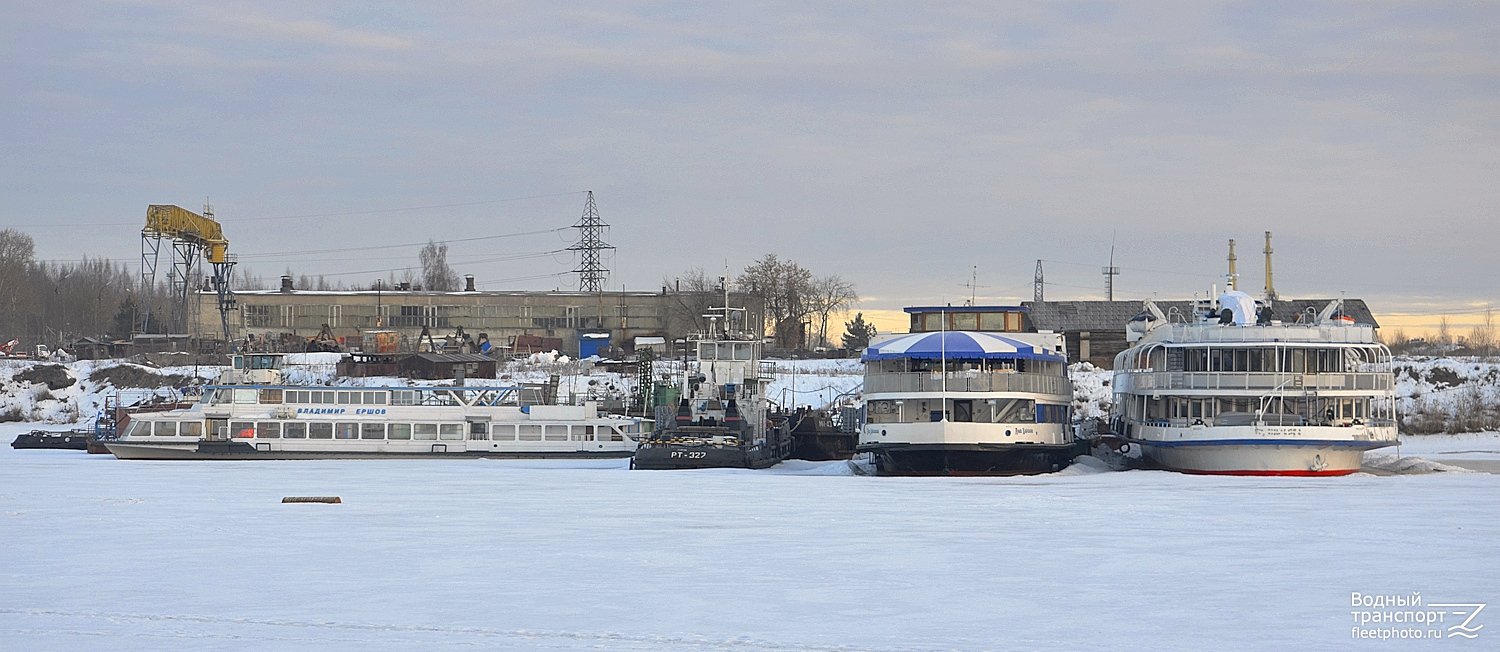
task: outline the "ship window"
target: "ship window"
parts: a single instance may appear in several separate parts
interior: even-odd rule
[[[343,422],[334,424],[334,439],[358,439],[359,435],[359,424],[355,423],[350,423]]]
[[[305,402],[302,398],[303,391],[295,390],[286,390],[284,393],[284,403],[289,404],[296,404]]]
[[[477,421],[469,422],[469,439],[474,440],[488,440],[488,423]]]
[[[364,403],[368,405],[384,405],[386,402],[385,392],[364,392]]]
[[[1037,415],[1034,401],[1029,399],[1001,399],[997,401],[992,418],[995,423],[1030,423],[1035,421]],[[923,412],[925,412],[925,401],[923,401]]]
[[[281,404],[283,401],[283,390],[279,389],[261,389],[259,397],[260,403],[267,404]]]
[[[974,313],[954,313],[952,316],[953,330],[976,330],[978,326],[977,315]]]
[[[178,436],[200,438],[202,434],[202,422],[192,421],[194,422],[183,422],[180,427]]]
[[[233,356],[233,369],[244,369],[244,358],[241,356]]]
[[[715,345],[712,343],[700,343],[699,348],[698,357],[700,361],[707,360],[715,360]]]
[[[256,432],[256,438],[280,438],[281,424],[278,422],[258,422]]]
[[[360,427],[360,435],[361,439],[377,440],[385,438],[385,423],[363,423]]]
[[[155,436],[175,436],[175,422],[163,421],[158,421],[151,424],[153,426],[151,434]]]
[[[389,424],[388,431],[388,438],[392,440],[408,440],[412,439],[412,425],[408,424]]]
[[[325,422],[308,423],[308,433],[309,439],[332,439],[333,435],[333,424]]]
[[[437,439],[438,429],[436,424],[413,424],[413,439],[420,440],[433,440]]]
[[[498,441],[511,441],[515,440],[515,425],[493,425],[491,428],[491,439]]]
[[[416,404],[416,392],[411,390],[396,390],[391,393],[391,405],[408,406]]]
[[[519,441],[541,441],[543,434],[543,427],[540,425],[519,425]]]
[[[730,343],[724,343],[722,342],[717,344],[717,354],[716,356],[718,360],[730,360],[734,359],[733,350],[733,345]]]
[[[585,441],[585,426],[571,426],[571,433],[570,437],[571,441]]]
[[[544,439],[548,441],[567,441],[568,426],[564,425],[547,425],[545,428],[545,435]]]
[[[293,422],[283,424],[283,438],[294,439],[304,439],[307,435],[307,424]]]
[[[257,390],[253,389],[234,389],[234,402],[237,404],[254,404],[257,402],[258,394]]]
[[[150,431],[150,423],[145,421],[137,420],[132,420],[126,430],[124,436],[131,437],[148,435]]]
[[[254,432],[254,426],[253,422],[231,422],[229,425],[230,436],[236,438],[249,438],[253,436]]]
[[[463,437],[463,424],[440,424],[439,439],[446,440],[461,440]]]

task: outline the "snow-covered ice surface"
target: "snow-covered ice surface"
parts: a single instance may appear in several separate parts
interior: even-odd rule
[[[15,451],[4,445],[0,460],[0,650],[431,650],[464,649],[640,650],[1329,649],[1493,648],[1491,626],[1475,641],[1352,641],[1350,593],[1406,596],[1418,590],[1426,602],[1500,602],[1500,566],[1493,557],[1500,532],[1500,476],[1472,473],[1326,478],[1219,478],[1144,471],[1106,472],[1089,462],[1057,474],[1027,478],[918,479],[853,476],[845,463],[791,462],[767,471],[629,472],[624,461],[389,460],[268,462],[128,462],[72,451]],[[278,503],[293,495],[338,495],[340,505]],[[5,443],[31,425],[0,425]]]

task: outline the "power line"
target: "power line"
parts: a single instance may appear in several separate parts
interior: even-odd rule
[[[362,247],[344,247],[344,249],[310,249],[299,252],[247,253],[242,253],[239,258],[281,258],[281,256],[298,256],[312,253],[371,252],[378,249],[401,249],[401,247],[422,247],[429,243],[408,243],[406,244],[380,244],[380,246]],[[452,243],[471,243],[482,240],[499,240],[499,238],[515,238],[524,235],[550,234],[560,231],[567,231],[572,226],[559,226],[559,228],[520,232],[516,234],[485,235],[475,238],[458,238],[458,240],[443,240],[443,244]]]
[[[217,219],[221,223],[280,220],[374,214],[484,205],[534,199],[566,196],[583,193],[587,191],[570,191],[568,192],[500,199],[424,206],[311,214]],[[127,222],[10,224],[5,227],[44,228],[60,228],[110,226],[122,226],[143,225],[142,221]]]

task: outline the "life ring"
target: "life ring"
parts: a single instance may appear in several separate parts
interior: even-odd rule
[[[1129,442],[1125,442],[1117,451],[1121,454],[1126,454],[1130,451],[1131,445]]]

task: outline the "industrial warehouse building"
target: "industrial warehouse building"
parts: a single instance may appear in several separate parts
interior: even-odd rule
[[[612,350],[633,350],[636,337],[663,338],[670,343],[701,327],[701,318],[691,298],[664,288],[662,292],[506,292],[484,291],[443,292],[423,291],[317,291],[286,289],[235,292],[237,307],[229,316],[232,339],[314,338],[326,324],[337,338],[361,337],[370,331],[396,331],[403,351],[416,351],[424,326],[437,341],[461,328],[472,338],[484,333],[492,345],[504,348],[518,336],[561,339],[560,353],[575,356],[607,347]],[[199,293],[193,316],[194,333],[208,340],[223,337],[214,293]],[[733,292],[730,302],[737,306],[749,305],[748,322],[757,332],[762,313],[749,297]]]

